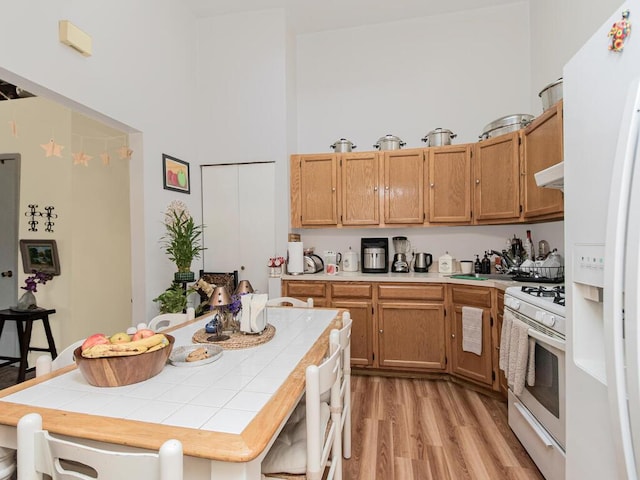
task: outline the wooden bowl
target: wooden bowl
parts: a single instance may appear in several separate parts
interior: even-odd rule
[[[165,334],[169,341],[169,345],[161,349],[148,353],[138,355],[98,358],[86,358],[81,355],[81,347],[74,349],[74,356],[77,366],[88,383],[95,386],[104,387],[117,387],[137,383],[149,379],[162,371],[171,353],[175,340],[173,336]]]

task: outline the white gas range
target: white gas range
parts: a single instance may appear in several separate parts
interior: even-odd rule
[[[533,385],[527,381],[521,392],[515,393],[513,388],[509,387],[508,398],[509,425],[547,480],[560,480],[565,478],[565,334],[566,330],[564,301],[565,295],[563,285],[528,285],[520,287],[510,287],[505,290],[505,319],[508,315],[526,324],[529,341],[529,364],[533,363],[535,378]]]

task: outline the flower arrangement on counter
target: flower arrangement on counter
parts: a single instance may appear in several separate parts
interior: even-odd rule
[[[284,257],[278,256],[280,257],[272,257],[270,258],[267,266],[272,268],[275,267],[280,267],[284,265],[285,261]]]
[[[53,275],[50,273],[46,273],[35,270],[33,270],[32,275],[27,277],[25,280],[25,286],[19,287],[30,292],[37,292],[37,285],[40,284],[44,285],[49,281],[53,279]]]

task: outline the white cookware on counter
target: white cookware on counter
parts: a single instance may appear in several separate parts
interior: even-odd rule
[[[348,272],[357,272],[359,269],[359,254],[351,249],[349,246],[349,250],[344,254],[342,262],[343,271]]]

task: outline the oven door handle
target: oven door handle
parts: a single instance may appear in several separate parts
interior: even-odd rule
[[[552,347],[553,347],[563,352],[565,351],[565,342],[554,338],[544,334],[532,328],[528,328],[528,335],[533,338],[540,341],[545,343]]]
[[[533,431],[539,438],[546,447],[553,447],[554,443],[553,441],[539,424],[535,418],[518,402],[514,402],[513,404],[523,418],[529,425]]]

